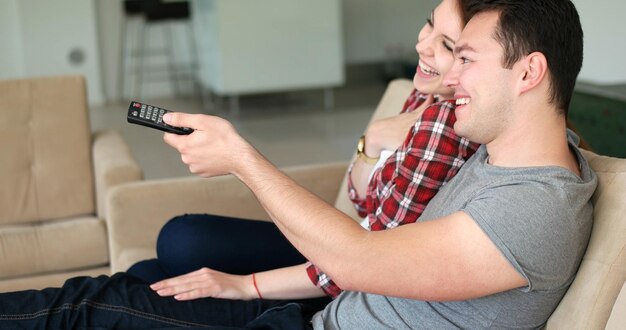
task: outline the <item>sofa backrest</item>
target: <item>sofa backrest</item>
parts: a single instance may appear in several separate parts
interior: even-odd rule
[[[15,224],[49,220],[76,215],[93,214],[95,210],[93,179],[90,151],[91,135],[88,118],[85,81],[82,77],[72,76],[70,77],[51,77],[4,81],[0,81],[0,141],[3,141],[0,158],[0,224]]]
[[[594,221],[591,237],[587,250],[575,279],[565,296],[549,320],[547,329],[604,329],[612,309],[619,293],[626,280],[626,159],[607,157],[584,151],[585,156],[598,176],[599,184],[592,201],[594,205]]]
[[[375,120],[399,114],[407,98],[413,90],[413,86],[412,81],[405,79],[398,79],[390,82],[374,112],[368,124]],[[337,198],[335,202],[335,207],[354,218],[356,220],[360,220],[351,202],[348,197],[347,191],[347,172],[342,181]],[[352,159],[356,156],[356,143],[355,146],[355,152]]]

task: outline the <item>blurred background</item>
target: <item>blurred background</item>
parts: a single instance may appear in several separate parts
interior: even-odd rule
[[[281,166],[348,159],[388,81],[395,78],[412,77],[417,59],[414,48],[418,32],[439,0],[195,0],[191,1],[89,0],[1,0],[0,5],[0,79],[69,74],[86,76],[92,129],[117,129],[125,136],[148,178],[189,175],[176,154],[163,145],[160,132],[126,124],[125,113],[129,100],[136,100],[179,111],[215,114],[229,118],[243,134],[273,162]],[[620,56],[626,52],[626,23],[621,16],[626,10],[626,3],[618,0],[604,0],[601,7],[596,0],[575,0],[585,32],[585,59],[570,112],[572,121],[594,150],[603,154],[626,157],[626,63]]]

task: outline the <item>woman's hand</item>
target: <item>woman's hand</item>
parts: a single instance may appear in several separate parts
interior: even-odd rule
[[[398,149],[402,144],[406,138],[411,128],[416,122],[422,114],[424,110],[433,104],[434,100],[433,96],[429,95],[422,105],[413,111],[408,113],[404,113],[372,122],[366,131],[365,136],[365,151],[367,156],[374,158],[379,157],[382,150],[388,150],[392,151]],[[352,169],[351,178],[357,195],[362,199],[366,194],[373,165],[362,162],[357,160]]]
[[[234,299],[249,300],[259,298],[254,288],[251,275],[234,275],[220,272],[207,268],[203,268],[196,271],[176,277],[160,281],[149,286],[162,297],[172,296],[178,300],[190,300],[209,297],[228,299]]]
[[[366,138],[365,141],[366,143],[365,148],[367,156],[375,158],[379,156],[382,150],[395,150],[402,145],[410,129],[419,118],[424,110],[433,104],[434,98],[430,94],[427,99],[418,108],[411,112],[407,113],[403,113],[395,116],[374,121],[370,125],[367,129],[365,134]]]

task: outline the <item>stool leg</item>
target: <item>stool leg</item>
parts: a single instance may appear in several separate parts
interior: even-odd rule
[[[328,88],[324,88],[324,107],[327,112],[333,110],[335,101],[334,100],[334,92],[332,87],[326,87]]]
[[[171,85],[173,88],[176,97],[180,96],[179,73],[176,68],[174,61],[175,58],[173,40],[173,36],[171,23],[167,23],[162,27],[165,29],[166,35],[167,40],[165,42],[167,43],[166,47],[168,52],[167,56],[168,58],[168,73],[170,80]]]
[[[144,76],[145,56],[145,50],[148,45],[149,29],[149,24],[144,24],[141,28],[141,36],[139,42],[139,48],[137,52],[138,63],[137,66],[137,77],[135,81],[135,92],[137,96],[136,98],[139,99],[141,98],[143,83]]]
[[[117,78],[117,98],[122,101],[125,97],[124,91],[125,85],[127,65],[126,66],[127,51],[127,47],[126,49],[128,43],[126,38],[127,34],[127,19],[123,16],[120,31],[120,46]]]
[[[235,94],[234,94],[229,97],[229,107],[231,116],[238,118],[240,115],[240,107],[239,96]]]
[[[212,92],[207,88],[203,88],[198,82],[198,88],[200,95],[202,107],[202,109],[208,113],[213,113],[216,111],[217,107],[216,101],[214,96]]]
[[[190,51],[190,61],[191,59],[190,68],[190,76],[193,83],[193,92],[196,96],[200,88],[199,84],[197,71],[199,70],[199,58],[198,47],[197,47],[195,31],[192,24],[193,24],[190,19],[186,25],[188,32]]]

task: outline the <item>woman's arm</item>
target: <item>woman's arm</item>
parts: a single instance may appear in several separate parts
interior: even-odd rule
[[[233,275],[220,272],[207,268],[203,268],[199,270],[152,284],[151,288],[161,296],[172,296],[178,300],[189,300],[207,297],[248,300],[259,298],[268,299],[299,299],[320,297],[325,295],[323,291],[315,286],[309,279],[306,272],[306,264],[293,266],[257,273],[253,275]]]
[[[406,139],[409,131],[419,118],[425,109],[432,105],[434,99],[432,95],[427,95],[422,102],[414,103],[415,108],[407,108],[407,104],[401,114],[395,116],[374,121],[370,124],[365,133],[365,152],[368,157],[373,158],[379,158],[382,150],[396,150]],[[374,165],[364,162],[357,157],[351,169],[351,180],[357,196],[362,199],[365,197],[369,183],[369,177]],[[412,104],[406,102],[409,106]]]

